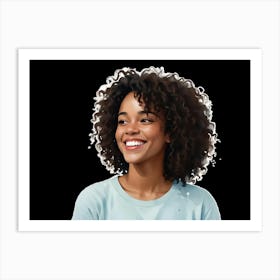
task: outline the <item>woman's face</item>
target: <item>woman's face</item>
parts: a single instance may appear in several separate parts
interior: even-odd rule
[[[144,104],[139,104],[138,100],[134,98],[134,93],[130,92],[123,100],[120,106],[118,116],[118,124],[115,135],[116,140],[119,148],[124,157],[125,161],[130,164],[140,164],[148,162],[154,164],[162,164],[163,162],[166,145],[169,141],[169,137],[164,132],[164,126],[165,128],[163,117],[153,112],[144,113]]]

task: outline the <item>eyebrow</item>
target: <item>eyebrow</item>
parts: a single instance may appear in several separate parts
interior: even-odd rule
[[[145,111],[141,111],[137,112],[137,114],[142,115],[152,114],[156,116],[157,116],[157,114],[153,112],[147,111],[149,112]],[[120,112],[119,111],[118,116],[123,115],[128,115],[128,113],[126,112]]]

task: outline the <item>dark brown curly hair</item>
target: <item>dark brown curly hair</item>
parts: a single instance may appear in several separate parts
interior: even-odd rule
[[[188,183],[193,183],[202,179],[202,177],[207,171],[207,167],[216,155],[215,149],[215,145],[218,141],[215,124],[212,120],[212,104],[207,95],[202,87],[196,87],[192,81],[179,76],[177,73],[169,73],[165,72],[163,67],[160,68],[151,66],[140,71],[126,67],[115,71],[114,75],[107,78],[106,83],[99,88],[95,97],[94,110],[92,121],[93,125],[92,133],[90,135],[92,145],[94,142],[101,162],[112,174],[123,174],[128,172],[128,165],[119,149],[115,140],[115,132],[117,127],[118,111],[121,103],[125,96],[130,92],[135,92],[135,98],[144,103],[144,110],[151,111],[151,108],[157,112],[163,113],[165,120],[165,133],[170,136],[170,142],[167,147],[165,152],[164,169],[164,179],[181,181],[183,184]]]

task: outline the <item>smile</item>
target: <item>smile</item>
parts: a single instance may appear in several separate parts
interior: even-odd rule
[[[140,146],[146,143],[143,141],[137,141],[131,140],[133,141],[126,141],[125,143],[126,147],[135,147]]]

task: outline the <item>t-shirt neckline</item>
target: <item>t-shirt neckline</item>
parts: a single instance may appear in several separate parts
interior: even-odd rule
[[[170,188],[165,194],[158,198],[151,200],[141,200],[133,197],[126,192],[122,187],[119,181],[119,177],[121,176],[116,176],[114,177],[113,177],[115,189],[117,190],[122,197],[137,205],[142,206],[153,206],[158,205],[166,201],[174,192],[175,185],[174,182],[172,184]]]

